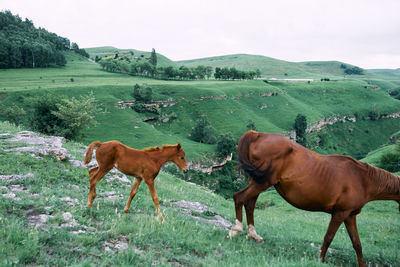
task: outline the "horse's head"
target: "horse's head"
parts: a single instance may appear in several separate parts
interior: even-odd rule
[[[180,143],[177,143],[176,146],[176,154],[173,155],[172,162],[173,162],[177,165],[179,169],[185,173],[188,171],[188,166],[186,161],[185,154],[184,150],[182,148]]]

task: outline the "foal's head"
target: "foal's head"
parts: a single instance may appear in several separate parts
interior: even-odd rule
[[[177,165],[179,169],[185,173],[189,170],[188,169],[187,163],[185,157],[185,153],[182,148],[180,143],[177,143],[175,147],[176,147],[176,152],[173,156],[171,160],[173,162]]]

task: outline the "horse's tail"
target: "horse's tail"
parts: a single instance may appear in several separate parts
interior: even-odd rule
[[[260,134],[261,133],[255,132],[257,131],[250,130],[243,135],[239,141],[238,146],[238,151],[237,149],[238,156],[239,168],[243,169],[243,170],[251,176],[253,180],[257,182],[261,180],[264,175],[264,171],[260,171],[260,166],[254,166],[250,159],[250,154],[249,152],[250,144],[254,142],[259,138]]]
[[[97,141],[93,142],[88,146],[84,161],[85,166],[86,165],[91,161],[94,148],[98,147],[102,144],[100,143],[102,142]]]

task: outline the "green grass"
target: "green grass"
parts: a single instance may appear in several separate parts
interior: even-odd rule
[[[327,255],[328,265],[319,262],[319,250],[309,244],[321,244],[329,222],[329,214],[307,212],[294,208],[286,202],[273,190],[261,193],[255,213],[255,222],[257,231],[266,241],[261,244],[246,239],[244,233],[233,239],[227,239],[227,231],[195,220],[176,207],[172,202],[177,200],[196,201],[209,206],[211,212],[223,216],[233,223],[235,214],[232,201],[206,191],[201,187],[187,183],[169,174],[161,172],[156,180],[156,187],[166,222],[159,223],[151,197],[146,186],[142,185],[132,203],[130,213],[125,216],[123,209],[130,191],[130,184],[112,181],[105,177],[97,186],[97,196],[92,209],[85,208],[89,184],[87,171],[82,168],[72,167],[69,163],[56,161],[52,158],[36,159],[27,154],[18,155],[1,149],[0,154],[0,174],[22,174],[31,173],[35,176],[14,183],[23,185],[30,193],[39,193],[38,198],[23,192],[15,192],[22,200],[13,200],[0,196],[0,257],[2,266],[22,265],[56,266],[124,266],[128,265],[197,266],[356,266],[356,256],[343,225],[339,230],[331,246],[335,251]],[[366,262],[378,265],[396,266],[400,262],[398,242],[400,226],[397,203],[388,201],[368,203],[358,218],[358,227]],[[53,216],[39,229],[33,228],[28,222],[27,217],[32,214],[47,214]],[[129,248],[115,253],[105,251],[105,242],[113,243],[126,239]],[[67,222],[61,215],[65,212],[70,212],[79,226],[69,227],[60,227]],[[100,195],[111,190],[124,196],[120,200],[107,200]],[[14,133],[20,130],[7,123],[0,122],[1,133],[6,132]],[[69,142],[64,144],[69,151],[78,151],[85,147],[81,143]],[[75,206],[70,206],[60,198],[67,196],[78,201]],[[81,226],[87,226],[86,233],[72,234],[74,230],[85,229]],[[0,139],[0,148],[10,146],[6,140]],[[11,186],[0,180],[0,186]],[[78,159],[82,160],[83,156],[75,152]]]

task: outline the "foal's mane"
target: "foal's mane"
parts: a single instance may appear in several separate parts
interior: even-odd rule
[[[176,145],[164,145],[160,148],[159,146],[147,148],[142,151],[148,152],[161,151],[159,150],[171,148],[175,147],[176,149]]]

